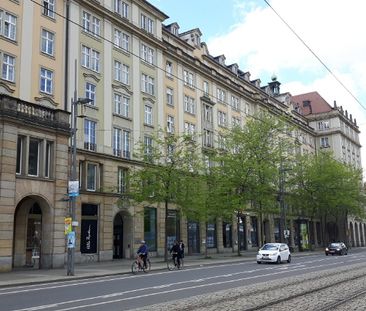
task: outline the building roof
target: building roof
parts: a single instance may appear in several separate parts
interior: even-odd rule
[[[333,109],[320,95],[318,92],[311,92],[309,93],[308,93],[292,96],[292,102],[299,106],[302,109],[303,115],[316,114],[328,112],[332,111]]]

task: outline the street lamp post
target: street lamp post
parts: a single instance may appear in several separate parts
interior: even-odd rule
[[[69,187],[70,214],[72,222],[72,230],[71,235],[69,232],[67,247],[68,252],[67,261],[67,276],[74,276],[75,250],[75,228],[77,224],[76,219],[75,207],[76,203],[76,198],[79,194],[78,191],[79,187],[79,183],[77,179],[76,172],[76,167],[77,163],[76,158],[76,152],[77,146],[76,139],[77,125],[78,109],[78,105],[84,105],[92,101],[91,99],[87,98],[81,98],[77,99],[76,92],[74,94],[74,98],[71,103],[71,163],[71,173]]]

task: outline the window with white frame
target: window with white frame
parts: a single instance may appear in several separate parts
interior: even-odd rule
[[[13,82],[15,81],[15,57],[12,56],[5,53],[1,53],[0,51],[1,69],[1,78],[8,81]]]
[[[82,22],[83,30],[95,36],[100,36],[101,34],[101,24],[100,19],[96,17],[85,11],[83,11]]]
[[[148,104],[145,104],[144,111],[144,123],[148,125],[153,125],[153,111],[152,107]]]
[[[329,121],[319,121],[318,124],[318,129],[321,130],[325,130],[330,128],[330,126]]]
[[[127,51],[129,51],[129,35],[128,35],[120,30],[118,29],[114,29],[114,43],[115,47],[117,47]]]
[[[175,126],[174,117],[169,115],[167,117],[167,132],[170,133],[174,133],[175,129]]]
[[[144,150],[145,156],[147,156],[148,157],[152,155],[153,140],[152,137],[148,136],[144,136]]]
[[[226,150],[226,139],[223,135],[219,134],[218,137],[218,148],[221,149]]]
[[[51,94],[53,93],[53,72],[50,70],[43,68],[41,68],[40,71],[40,91],[44,93]]]
[[[244,106],[244,112],[246,115],[250,115],[250,104],[249,103],[245,103]]]
[[[321,137],[320,140],[320,145],[322,148],[326,148],[330,147],[329,142],[329,137]]]
[[[141,14],[141,28],[148,32],[149,33],[153,33],[154,31],[154,21],[150,18],[143,14]]]
[[[122,82],[122,63],[116,60],[114,62],[114,79],[117,81]]]
[[[126,117],[128,118],[130,114],[130,99],[128,96],[122,95],[118,93],[114,93],[114,104],[115,110],[114,108],[115,113],[124,117]]]
[[[127,18],[128,20],[129,16],[129,6],[125,1],[119,0],[114,0],[114,11],[122,17]]]
[[[116,156],[121,157],[122,153],[122,130],[119,128],[114,128],[113,131],[113,152],[114,156]]]
[[[17,17],[10,13],[1,9],[0,10],[0,35],[5,37],[8,39],[15,41],[16,39]]]
[[[240,109],[239,102],[239,98],[235,96],[231,96],[231,105],[234,110],[239,111]]]
[[[96,122],[88,119],[85,119],[84,122],[84,149],[92,151],[96,151],[97,147],[96,142]]]
[[[129,51],[130,45],[130,39],[129,35],[125,34],[127,33],[122,33],[122,49],[126,51]]]
[[[125,64],[123,64],[122,67],[122,81],[120,81],[124,84],[129,85],[129,66]]]
[[[203,91],[205,96],[208,96],[209,94],[209,85],[207,81],[204,81],[203,84]]]
[[[142,91],[151,95],[154,95],[154,78],[145,74],[142,74]]]
[[[218,117],[218,125],[221,126],[226,126],[227,124],[227,117],[226,113],[222,111],[218,111],[217,115]]]
[[[185,122],[184,125],[184,133],[187,135],[189,135],[193,137],[195,136],[196,128],[195,124],[193,124],[189,122]]]
[[[122,133],[122,157],[128,159],[130,159],[130,150],[131,138],[130,131],[128,130],[123,130]]]
[[[166,94],[167,104],[171,106],[175,105],[174,104],[173,97],[173,89],[168,87],[166,90]]]
[[[43,0],[43,14],[49,17],[54,18],[55,16],[55,0]]]
[[[120,62],[115,60],[114,63],[114,79],[124,84],[129,85],[129,66]]]
[[[154,49],[144,44],[141,44],[141,55],[140,55],[143,60],[150,64],[153,64],[154,62]]]
[[[194,98],[186,95],[184,97],[184,111],[191,114],[195,114],[196,112],[195,102]]]
[[[204,128],[203,137],[203,145],[206,147],[213,147],[213,132],[209,130],[205,129]]]
[[[97,171],[98,165],[93,163],[87,163],[86,172],[87,170],[86,183],[86,190],[89,191],[96,191],[97,187]]]
[[[82,45],[82,66],[93,71],[98,72],[100,71],[100,53],[97,51],[93,49],[86,46]]]
[[[51,32],[44,29],[42,29],[41,36],[41,50],[42,52],[51,56],[55,55],[54,54],[54,43],[55,37],[54,33]]]
[[[85,97],[91,100],[88,104],[94,106],[96,106],[96,101],[95,103],[96,97],[96,85],[89,82],[86,82],[85,85]]]
[[[213,109],[211,105],[204,104],[203,107],[203,120],[208,123],[213,123]]]
[[[233,127],[238,126],[240,126],[240,118],[238,117],[234,117],[233,115],[232,120],[232,125]]]
[[[219,88],[217,88],[217,100],[223,102],[225,102],[226,98],[226,92],[223,90]]]
[[[194,85],[194,77],[193,73],[186,70],[185,71],[184,69],[183,74],[184,85],[191,87],[195,86]]]
[[[128,169],[126,168],[119,167],[118,170],[118,193],[122,194],[127,192],[127,187],[128,173]]]
[[[166,76],[170,78],[172,78],[173,72],[173,66],[172,62],[168,61],[166,63]]]

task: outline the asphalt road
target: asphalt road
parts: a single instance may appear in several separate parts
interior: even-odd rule
[[[293,257],[291,263],[275,264],[264,264],[258,265],[255,260],[223,264],[188,268],[177,271],[154,271],[147,274],[109,276],[83,280],[20,286],[0,289],[0,307],[1,311],[71,310],[89,310],[94,311],[98,310],[119,311],[148,306],[153,304],[165,302],[242,286],[260,283],[266,288],[266,281],[276,280],[308,273],[330,269],[362,262],[366,260],[366,250],[353,250],[346,256],[327,256],[320,254]]]

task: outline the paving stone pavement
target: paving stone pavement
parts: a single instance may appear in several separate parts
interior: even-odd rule
[[[320,306],[329,301],[340,297],[340,295],[347,296],[352,290],[362,288],[366,289],[366,263],[326,271],[309,273],[304,275],[264,283],[267,289],[263,290],[263,283],[226,290],[175,301],[164,304],[160,304],[149,306],[149,311],[170,311],[174,305],[174,310],[179,311],[197,310],[202,311],[215,311],[219,310],[242,311],[258,307],[265,302],[276,302],[311,289],[316,289],[343,280],[349,280],[356,276],[362,276],[362,278],[351,282],[352,286],[350,286],[350,282],[339,285],[336,289],[332,287],[327,290],[300,297],[290,301],[275,305],[266,307],[263,309],[272,311],[279,310],[283,311],[290,310],[318,310]],[[346,304],[351,307],[345,309],[345,305],[334,310],[362,310],[366,310],[366,297],[362,297]],[[133,311],[139,311],[146,310],[146,308],[138,308]],[[336,275],[334,271],[344,272]]]

